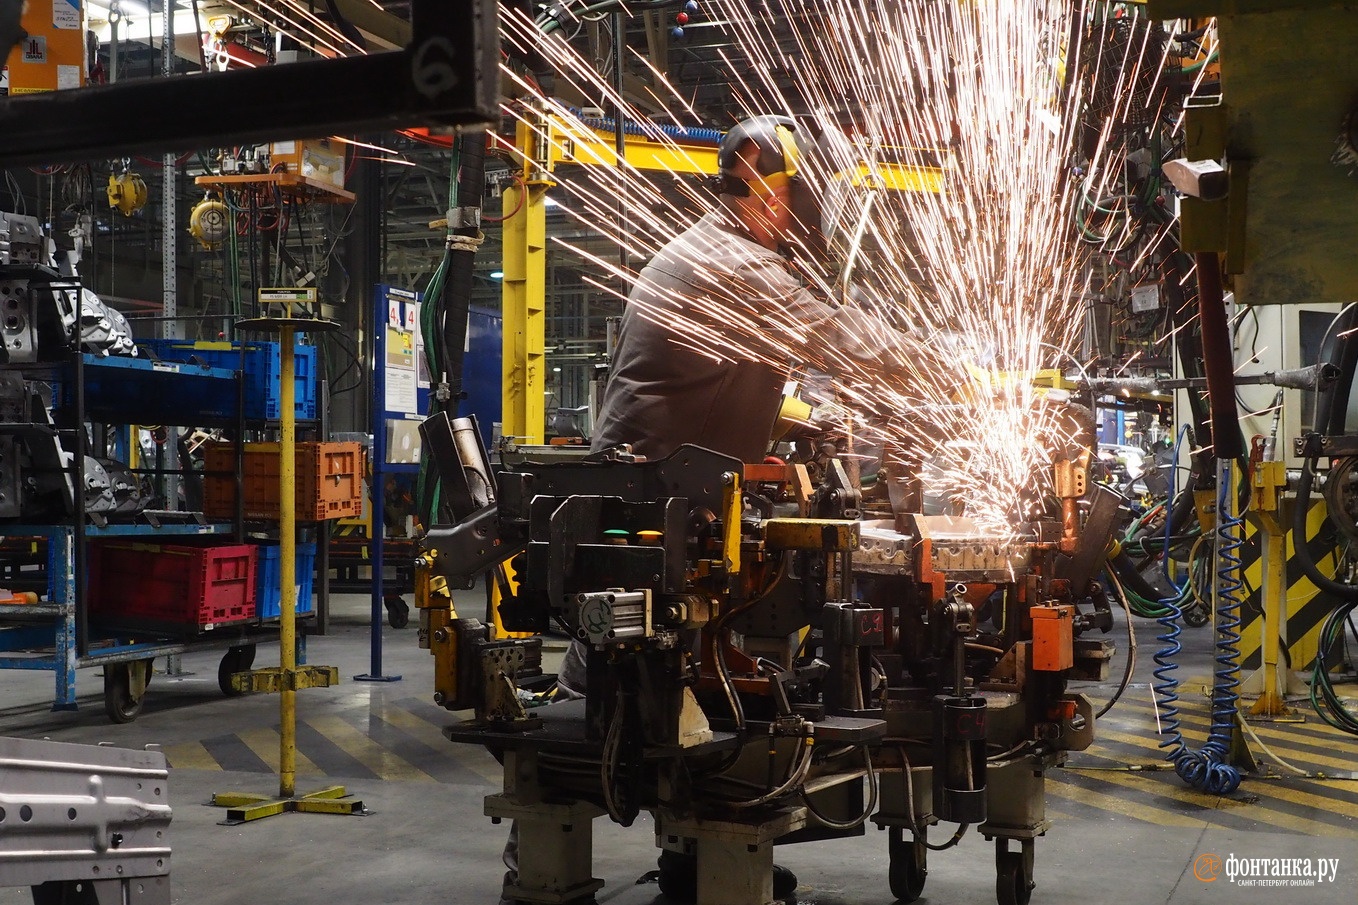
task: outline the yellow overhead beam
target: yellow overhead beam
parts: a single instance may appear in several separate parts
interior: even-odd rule
[[[899,191],[941,193],[944,189],[944,173],[943,169],[910,166],[896,163],[880,163],[871,165],[861,164],[857,173],[852,177],[851,184],[855,187],[879,188],[891,191]]]
[[[624,157],[628,164],[637,170],[670,172],[677,174],[715,174],[717,170],[717,146],[711,145],[661,144],[642,136],[624,135]],[[557,122],[555,140],[549,143],[546,169],[550,171],[561,165],[590,165],[616,166],[618,161],[613,132],[592,129],[564,128]]]

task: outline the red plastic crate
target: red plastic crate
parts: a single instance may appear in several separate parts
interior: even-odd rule
[[[256,549],[253,545],[179,546],[104,541],[90,543],[88,561],[88,599],[91,618],[108,625],[198,633],[224,625],[252,621],[256,614]]]

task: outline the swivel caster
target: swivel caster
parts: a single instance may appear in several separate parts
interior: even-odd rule
[[[104,673],[104,700],[106,714],[112,722],[120,724],[131,723],[140,714],[152,673],[152,658],[144,660],[106,663]]]
[[[923,831],[919,836],[909,841],[905,840],[902,827],[891,827],[889,831],[889,885],[891,893],[899,902],[907,903],[916,901],[922,893],[927,877],[927,848]]]
[[[387,611],[388,622],[391,627],[397,629],[405,628],[409,623],[410,608],[400,596],[394,595],[387,595],[383,601]]]
[[[998,905],[1028,905],[1035,884],[1033,880],[1034,848],[1034,841],[1030,839],[1020,840],[1021,850],[1016,852],[1008,850],[1008,839],[996,838],[996,863],[997,871],[996,892]]]
[[[247,644],[229,647],[219,664],[218,677],[219,688],[225,696],[232,697],[238,696],[244,693],[236,689],[232,686],[231,676],[236,673],[248,671],[254,662],[256,651],[256,644]]]

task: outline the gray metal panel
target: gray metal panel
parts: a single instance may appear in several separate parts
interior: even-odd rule
[[[138,877],[164,878],[155,885],[167,891],[170,868],[168,774],[163,753],[0,737],[0,881],[0,886],[30,886],[53,880],[111,880]]]

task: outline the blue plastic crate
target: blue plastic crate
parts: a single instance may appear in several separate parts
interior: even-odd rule
[[[280,558],[280,549],[277,543],[258,545],[256,587],[256,614],[261,619],[277,618],[281,615]],[[296,547],[295,583],[298,588],[296,614],[301,615],[314,611],[313,590],[316,543],[298,543]]]
[[[280,345],[275,342],[248,342],[245,348],[245,418],[252,420],[278,420],[281,416],[280,380],[281,364]],[[138,339],[138,344],[161,360],[182,362],[194,359],[214,368],[239,370],[241,366],[240,343],[155,339]],[[298,343],[295,347],[295,418],[310,420],[317,417],[317,347]]]

